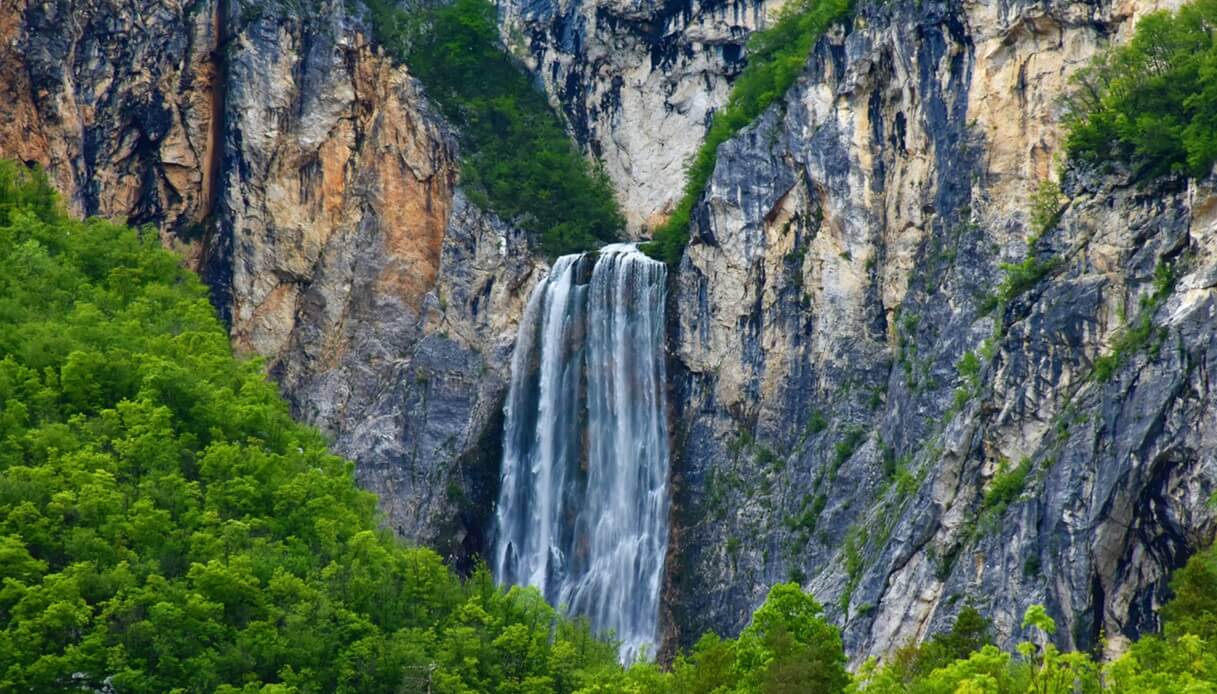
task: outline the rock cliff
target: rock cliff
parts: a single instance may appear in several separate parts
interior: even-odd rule
[[[132,224],[155,223],[176,239],[193,245],[196,263],[204,224],[211,218],[217,193],[216,180],[222,147],[223,96],[222,63],[218,50],[224,20],[217,1],[146,3],[133,0],[68,0],[34,3],[17,0],[0,6],[0,90],[0,155],[45,167],[74,213],[126,218]]]
[[[479,551],[497,480],[497,456],[478,458],[482,437],[498,416],[516,324],[541,263],[532,259],[523,235],[469,205],[457,187],[456,141],[407,71],[367,45],[360,21],[334,1],[303,20],[267,13],[249,18],[227,48],[228,83],[223,195],[216,220],[222,232],[205,270],[231,323],[234,344],[270,358],[270,369],[300,416],[332,435],[336,450],[356,460],[358,481],[380,495],[389,524],[405,537],[435,544],[470,542],[460,554]]]
[[[929,2],[868,4],[819,43],[797,85],[759,121],[720,149],[717,167],[695,216],[693,240],[682,261],[669,311],[677,424],[677,528],[669,563],[670,638],[686,644],[707,628],[737,632],[772,583],[793,578],[812,590],[845,629],[847,651],[856,658],[885,651],[949,626],[958,609],[969,602],[993,619],[1003,643],[1016,639],[1025,607],[1043,602],[1058,620],[1062,645],[1087,649],[1153,629],[1169,571],[1214,537],[1217,525],[1206,502],[1217,485],[1217,467],[1205,424],[1214,402],[1204,375],[1213,356],[1213,182],[1164,181],[1144,190],[1122,176],[1066,169],[1062,210],[1040,239],[1031,222],[1032,196],[1060,153],[1059,102],[1070,73],[1128,27],[1149,5]],[[1154,336],[1122,357],[1109,380],[1095,377],[1095,364],[1141,316],[1150,313]],[[1024,278],[1003,285],[1002,263],[1019,264]]]
[[[646,236],[646,229],[664,221],[681,192],[685,162],[697,151],[715,110],[725,104],[732,79],[743,66],[744,48],[748,35],[782,7],[782,0],[684,0],[673,2],[653,2],[606,0],[508,0],[498,5],[504,43],[523,64],[534,71],[567,121],[576,140],[602,164],[614,184],[632,235]]]
[[[336,449],[356,460],[359,481],[380,495],[388,524],[410,539],[438,544],[461,560],[480,550],[497,482],[497,425],[516,320],[544,262],[533,259],[523,234],[469,204],[457,186],[457,141],[406,70],[369,45],[364,20],[338,0],[299,5],[208,0],[155,2],[69,0],[38,4],[6,3],[0,13],[6,39],[0,58],[6,96],[0,102],[0,154],[45,166],[76,214],[94,214],[153,224],[208,280],[238,350],[262,355],[299,416],[328,433]]]

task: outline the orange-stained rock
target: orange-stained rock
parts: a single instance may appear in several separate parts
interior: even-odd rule
[[[221,24],[215,0],[190,0],[183,5],[142,3],[135,0],[57,0],[37,4],[20,0],[0,6],[0,91],[0,156],[45,166],[73,213],[129,219],[133,224],[150,222],[190,240],[190,255],[198,256],[198,227],[210,212],[218,124],[213,117],[219,101],[217,53]]]

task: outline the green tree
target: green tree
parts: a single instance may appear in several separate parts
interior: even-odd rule
[[[532,590],[500,591],[483,570],[462,583],[430,550],[405,547],[380,528],[372,496],[355,488],[352,464],[329,453],[319,433],[295,423],[258,362],[235,359],[203,286],[158,244],[157,235],[98,220],[73,221],[61,212],[43,176],[0,161],[0,263],[12,271],[0,274],[0,654],[0,691],[169,691],[392,692],[421,690],[535,692],[555,690],[549,664],[561,661],[567,692],[590,671],[616,666],[613,648],[593,638],[586,623],[565,621]]]
[[[550,256],[587,250],[617,239],[624,222],[607,175],[580,154],[545,97],[501,48],[494,6],[485,0],[456,0],[450,3],[419,4],[409,11],[388,0],[369,0],[373,27],[380,42],[397,55],[427,87],[429,95],[438,102],[445,116],[457,126],[463,153],[461,181],[473,199],[539,238],[541,249]]]
[[[1212,28],[1217,21],[1217,0],[1194,0],[1172,13],[1163,11],[1148,14],[1139,21],[1129,43],[1109,50],[1074,76],[1074,87],[1067,99],[1067,147],[1071,158],[1098,163],[1120,160],[1129,165],[1137,178],[1151,178],[1170,173],[1207,176],[1217,158],[1217,46]]]

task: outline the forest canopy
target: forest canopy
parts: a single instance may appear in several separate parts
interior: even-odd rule
[[[73,221],[61,213],[43,176],[0,161],[0,419],[0,691],[232,692],[573,691],[583,668],[616,665],[613,646],[593,638],[584,624],[561,620],[534,589],[499,590],[483,570],[462,583],[431,550],[406,547],[378,528],[374,496],[355,488],[351,463],[329,453],[318,432],[295,423],[258,361],[235,359],[202,284],[157,244],[157,234],[99,220]]]

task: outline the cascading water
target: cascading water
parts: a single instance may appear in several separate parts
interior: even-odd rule
[[[506,405],[501,490],[496,513],[495,574],[502,583],[536,585],[550,601],[573,614],[586,615],[597,631],[612,631],[621,642],[621,660],[629,662],[655,643],[660,585],[668,535],[668,436],[665,411],[662,339],[666,268],[629,245],[614,244],[595,253],[560,257],[530,298],[519,331],[512,366],[512,380]]]

